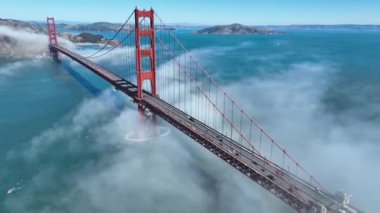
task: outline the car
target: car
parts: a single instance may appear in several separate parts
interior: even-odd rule
[[[194,121],[193,117],[192,117],[189,115],[188,114],[187,119],[193,122]]]
[[[274,181],[275,179],[273,175],[269,175],[267,176],[270,180]]]

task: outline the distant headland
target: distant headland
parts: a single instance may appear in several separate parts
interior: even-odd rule
[[[47,32],[38,24],[34,22],[30,22],[22,21],[11,19],[1,19],[0,17],[0,26],[2,27],[6,27],[10,28],[14,30],[23,30],[32,33],[42,33],[40,34]]]
[[[77,31],[96,32],[115,32],[119,30],[119,29],[124,25],[119,23],[99,22],[94,22],[96,23],[82,24],[76,24],[72,25],[68,24],[58,24],[57,27],[58,28],[62,30],[72,30]],[[133,29],[133,26],[130,26],[128,25],[123,28],[124,31],[129,31]]]
[[[222,25],[205,28],[196,32],[198,34],[209,34],[228,35],[246,35],[251,34],[270,35],[274,35],[285,34],[282,32],[276,31],[258,28],[235,23],[236,24],[226,25]]]
[[[15,55],[23,56],[26,48],[30,52],[42,52],[47,51],[46,45],[47,39],[46,35],[45,22],[32,22],[9,19],[0,19],[0,56]],[[255,26],[247,26],[240,24],[222,25],[209,27],[196,25],[182,24],[168,25],[165,30],[187,29],[191,28],[196,29],[205,28],[194,33],[201,34],[232,35],[249,35],[253,34],[264,35],[276,35],[299,30],[322,30],[353,31],[380,31],[380,25],[357,25],[353,24],[331,25],[277,25]],[[120,45],[119,41],[115,40],[110,41],[101,34],[103,32],[110,32],[117,31],[123,24],[119,23],[99,22],[91,23],[71,24],[61,23],[57,24],[58,31],[65,32],[58,35],[62,38],[61,42],[68,41],[77,45],[100,45],[108,43],[112,46]],[[129,31],[134,29],[134,25],[129,25],[122,30]],[[35,42],[44,43],[43,45],[38,45],[37,49]],[[160,26],[156,26],[156,30],[160,30]],[[34,42],[34,46],[29,44]]]
[[[46,34],[46,30],[40,23],[22,21],[10,19],[0,19],[0,27],[6,27],[12,30],[21,31],[42,35]],[[103,44],[109,42],[103,35],[90,33],[86,32],[83,32],[79,34],[65,33],[59,33],[59,36],[65,38],[73,43],[78,44]],[[109,26],[117,27],[117,24],[109,25],[108,24],[104,25],[98,23],[93,25],[92,24],[93,28],[87,28],[85,27],[81,29],[84,31],[87,29],[95,29],[100,31],[114,29]],[[16,43],[16,41],[13,41],[15,38],[5,35],[0,35],[0,44],[4,45],[9,44]],[[110,41],[110,45],[117,45],[120,43],[115,40],[114,41]],[[67,26],[62,24],[57,27]],[[82,30],[77,30],[80,31]]]

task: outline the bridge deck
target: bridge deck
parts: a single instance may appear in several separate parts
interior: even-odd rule
[[[340,210],[351,210],[348,212],[359,212],[351,207],[345,208],[339,203],[334,200],[332,194],[320,190],[279,167],[271,163],[259,155],[215,130],[160,99],[152,96],[145,92],[141,104],[146,107],[170,123],[178,129],[183,132],[242,173],[256,182],[263,187],[300,212],[315,211],[321,211],[320,206],[326,207],[328,212],[340,212]],[[135,85],[129,82],[85,58],[61,46],[55,45],[51,45],[52,48],[66,55],[89,69],[113,85],[119,90],[126,94],[135,100],[137,89]]]

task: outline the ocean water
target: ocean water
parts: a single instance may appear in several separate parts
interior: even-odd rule
[[[109,85],[76,63],[64,58],[59,65],[48,57],[30,57],[21,59],[0,57],[0,212],[224,212],[294,212],[290,208],[179,132],[160,120],[158,125],[166,129],[169,134],[153,140],[142,142],[131,142],[125,138],[137,128],[138,117],[135,106],[122,94],[113,91]],[[380,32],[368,31],[290,31],[286,34],[263,36],[249,35],[229,36],[193,34],[191,30],[177,30],[175,34],[208,71],[279,141],[324,185],[332,191],[342,190],[353,194],[352,201],[354,205],[367,212],[376,212],[380,196],[379,192],[380,168],[380,141]]]

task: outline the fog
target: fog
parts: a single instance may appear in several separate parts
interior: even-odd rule
[[[25,58],[25,57],[29,58],[42,57],[48,55],[48,35],[34,33],[26,30],[18,29],[18,30],[5,26],[0,26],[0,54],[3,56],[17,58]],[[59,36],[59,41],[64,45],[72,46],[72,43],[69,41],[60,37]]]
[[[56,177],[61,174],[59,170],[67,167],[55,162],[41,170],[19,192],[17,197],[9,196],[5,203],[7,209],[12,212],[153,212],[252,212],[253,208],[257,212],[279,212],[273,206],[272,200],[282,208],[283,204],[270,197],[248,179],[198,145],[178,131],[172,130],[170,135],[149,141],[133,142],[126,140],[125,136],[131,131],[137,131],[136,124],[138,117],[136,110],[126,97],[120,94],[116,94],[111,90],[107,90],[101,96],[85,100],[74,112],[61,122],[31,140],[30,145],[21,153],[23,158],[30,163],[39,162],[48,156],[53,156],[57,162],[61,155],[68,160],[87,153],[100,152],[112,148],[108,156],[103,156],[98,160],[89,160],[73,173],[65,174],[63,179]],[[54,195],[52,202],[34,211],[30,209],[39,198],[46,196],[37,192],[46,191],[61,181],[71,187],[69,189]],[[115,104],[117,98],[124,100],[125,108],[120,112]],[[13,152],[8,158],[16,157],[19,153]],[[163,121],[155,125],[167,125]],[[154,128],[150,125],[148,129]]]
[[[366,84],[366,85],[347,92],[355,100],[340,114],[328,110],[329,106],[325,99],[331,88],[337,87],[336,80],[342,73],[333,65],[326,62],[319,63],[307,63],[295,64],[278,74],[265,74],[258,78],[242,81],[243,86],[230,85],[227,89],[236,96],[243,106],[253,106],[250,111],[271,133],[277,140],[281,142],[294,157],[298,160],[324,185],[332,192],[340,190],[353,194],[352,202],[367,212],[375,212],[379,208],[375,205],[380,201],[379,189],[377,181],[380,177],[380,169],[378,165],[380,158],[377,153],[380,149],[379,141],[380,135],[379,129],[380,125],[380,119],[368,119],[368,115],[379,114],[380,102],[370,98],[368,94],[362,95],[370,90],[379,92],[377,85]],[[248,99],[239,94],[251,94],[252,98]],[[359,107],[363,102],[367,103],[365,107]],[[341,88],[346,89],[351,87]]]
[[[138,116],[135,108],[124,95],[107,89],[102,95],[85,100],[61,121],[31,140],[21,153],[10,152],[8,158],[15,158],[19,155],[28,162],[42,162],[50,155],[58,161],[68,158],[73,165],[78,164],[79,168],[68,166],[63,163],[53,162],[40,170],[20,192],[18,197],[8,197],[4,203],[9,212],[186,212],[294,212],[290,208],[247,178],[173,128],[168,136],[160,137],[151,141],[133,142],[124,139],[130,131],[137,131]],[[325,97],[329,92],[329,88],[334,87],[336,77],[340,75],[338,67],[326,62],[318,63],[301,63],[293,64],[279,73],[264,74],[226,85],[226,90],[250,112],[272,135],[324,185],[333,192],[340,189],[353,194],[353,202],[367,212],[376,212],[376,205],[380,200],[376,181],[380,179],[378,150],[379,126],[379,119],[369,120],[359,114],[348,110],[344,115],[344,120],[337,119],[337,115],[328,110]],[[377,114],[380,107],[380,102],[369,102],[365,96],[357,96],[361,89],[372,90],[369,86],[350,92],[358,102],[367,102],[364,114]],[[48,205],[37,196],[48,196],[39,193],[47,191],[55,195]],[[54,193],[50,191],[57,182],[66,186],[64,191]],[[43,207],[31,210],[35,202],[34,198],[43,203]],[[84,162],[79,161],[85,153],[95,154],[95,158],[85,158]],[[62,178],[60,169],[72,171]],[[169,127],[165,122],[159,121],[156,125]],[[121,111],[116,104],[120,102],[124,103]],[[353,106],[352,111],[359,110]],[[250,99],[244,94],[250,94]]]

